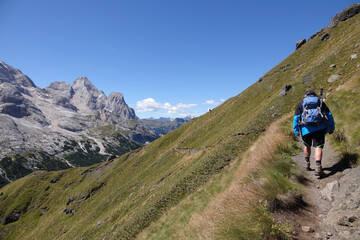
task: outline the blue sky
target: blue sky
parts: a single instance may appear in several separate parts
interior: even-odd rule
[[[123,93],[126,101],[136,112],[139,117],[178,117],[186,115],[199,116],[223,101],[238,94],[256,81],[261,75],[269,70],[294,51],[296,42],[303,37],[307,39],[314,33],[329,24],[331,17],[356,1],[320,0],[287,1],[183,0],[61,0],[0,0],[0,59],[25,73],[39,86],[43,88],[55,81],[63,81],[71,83],[78,77],[87,76],[90,81],[107,95],[114,91]]]

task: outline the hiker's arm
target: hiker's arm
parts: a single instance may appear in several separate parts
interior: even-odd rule
[[[333,131],[334,133],[335,128],[335,124],[333,116],[331,112],[325,112],[326,116],[327,114],[329,129],[329,130],[330,135]]]
[[[295,115],[293,118],[293,129],[296,136],[300,135],[299,134],[300,129],[299,128],[299,120],[301,115],[299,114],[300,115]]]
[[[329,128],[329,133],[332,134],[330,133],[334,132],[335,128],[335,124],[333,116],[328,107],[324,102],[322,106],[322,111],[327,115]]]
[[[299,128],[299,121],[301,116],[302,110],[302,103],[300,102],[297,106],[295,112],[293,120],[293,129],[296,136],[300,135],[299,134],[300,129]]]

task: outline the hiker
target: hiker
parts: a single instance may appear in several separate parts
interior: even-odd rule
[[[329,109],[323,101],[322,98],[322,88],[320,92],[320,98],[313,89],[307,89],[304,96],[303,100],[299,102],[296,108],[293,120],[293,127],[295,135],[297,136],[301,135],[304,145],[304,153],[305,161],[304,165],[306,170],[311,170],[310,166],[311,144],[315,149],[315,175],[319,177],[324,177],[324,174],[321,163],[322,157],[322,150],[324,146],[325,142],[325,136],[327,133],[332,134],[335,129],[335,123],[332,115]]]

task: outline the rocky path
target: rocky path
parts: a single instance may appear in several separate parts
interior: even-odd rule
[[[295,213],[291,212],[284,213],[283,219],[292,224],[295,229],[293,239],[299,239],[303,240],[314,239],[332,239],[336,240],[349,239],[360,239],[360,167],[351,169],[346,163],[340,159],[337,153],[330,149],[329,144],[326,144],[323,153],[323,159],[322,164],[326,176],[319,180],[314,174],[315,161],[314,158],[314,149],[312,149],[311,164],[311,171],[304,171],[303,194],[304,205]],[[303,152],[292,158],[303,170],[304,161]]]

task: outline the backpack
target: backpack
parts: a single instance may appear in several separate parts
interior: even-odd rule
[[[300,124],[303,125],[314,126],[318,126],[322,124],[326,124],[327,122],[326,115],[322,112],[321,107],[322,109],[322,99],[317,96],[313,95],[305,95],[304,99],[303,100],[303,112],[301,116],[301,120]]]

